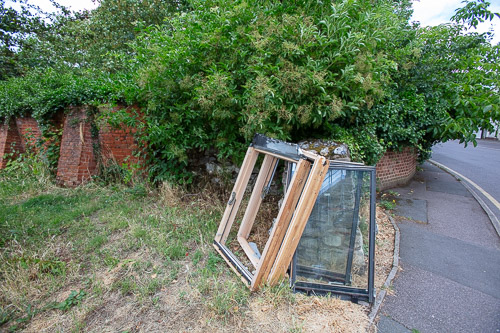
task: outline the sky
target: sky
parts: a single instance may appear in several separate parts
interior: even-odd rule
[[[412,18],[413,21],[419,21],[422,26],[431,26],[449,22],[449,20],[454,14],[456,9],[465,6],[461,2],[463,0],[420,0],[413,3],[414,12]],[[477,32],[487,32],[492,26],[495,34],[492,44],[496,44],[500,42],[500,18],[495,17],[492,22],[488,21],[480,24],[478,26]],[[490,3],[489,10],[493,12],[500,13],[500,0],[489,0]]]
[[[462,0],[415,0],[413,4],[414,9],[414,13],[412,17],[412,21],[419,21],[422,26],[436,25],[449,22],[449,20],[454,14],[457,8],[463,7]],[[59,3],[74,10],[92,9],[97,7],[97,3],[91,0],[58,0]],[[485,22],[479,25],[477,31],[480,32],[485,32],[492,28],[495,33],[492,43],[496,44],[500,42],[500,18],[496,18],[491,22]],[[36,4],[46,11],[50,11],[52,7],[49,0],[31,0],[31,3]],[[490,11],[500,13],[500,0],[488,0],[491,4],[489,8]]]
[[[77,11],[85,9],[93,9],[97,7],[97,3],[96,3],[91,0],[55,0],[60,4],[73,10]],[[29,2],[37,5],[44,10],[49,11],[53,11],[53,6],[51,5],[50,0],[32,0]]]

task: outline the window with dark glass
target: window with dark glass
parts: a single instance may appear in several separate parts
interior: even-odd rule
[[[297,291],[313,294],[337,294],[355,301],[361,300],[372,302],[374,297],[374,257],[375,235],[375,168],[357,164],[337,162],[332,161],[323,183],[296,250],[290,269],[291,286]]]

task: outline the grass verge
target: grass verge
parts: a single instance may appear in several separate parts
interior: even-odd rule
[[[217,331],[290,332],[326,331],[365,332],[367,325],[367,308],[333,298],[318,298],[292,294],[286,283],[252,294],[230,270],[212,248],[211,244],[224,208],[224,202],[209,192],[189,193],[166,185],[159,189],[152,189],[140,182],[133,187],[89,184],[76,189],[58,188],[49,181],[0,173],[0,331],[51,332],[55,331],[172,332],[189,331],[196,332]]]

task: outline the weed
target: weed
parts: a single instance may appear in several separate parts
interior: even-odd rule
[[[127,220],[119,217],[120,216],[113,218],[110,222],[109,226],[110,231],[115,231],[127,228],[129,225]]]
[[[288,283],[286,280],[282,280],[281,282],[273,286],[264,286],[260,292],[260,296],[263,301],[276,307],[281,304],[286,303],[291,304],[295,302],[295,295],[290,288]]]
[[[92,295],[93,295],[97,297],[102,296],[104,293],[104,287],[101,281],[95,281],[92,285]]]
[[[1,174],[14,179],[28,179],[36,181],[39,183],[46,183],[50,182],[50,167],[37,152],[34,142],[35,138],[33,137],[27,137],[26,139],[27,145],[24,153],[20,153],[15,146],[14,143],[11,148],[12,153],[5,154],[3,157],[7,161],[7,165],[1,172]]]
[[[150,299],[152,303],[161,302],[156,293],[178,278],[188,253],[195,264],[202,262],[207,277],[212,277],[220,272],[221,258],[210,251],[206,259],[204,253],[197,245],[212,235],[217,227],[217,217],[193,205],[186,209],[182,205],[175,207],[158,206],[157,197],[147,196],[148,186],[139,184],[132,188],[117,184],[105,186],[91,184],[75,189],[65,189],[52,186],[41,186],[34,180],[13,178],[2,173],[0,177],[0,241],[3,248],[0,261],[0,318],[6,326],[25,327],[36,314],[51,308],[66,311],[80,302],[88,302],[82,293],[73,293],[62,303],[49,302],[47,306],[42,306],[70,283],[82,285],[93,296],[89,301],[115,291],[139,301]],[[139,250],[144,260],[127,257]],[[215,307],[221,310],[224,306],[224,299],[217,299]],[[206,278],[209,284],[208,290],[214,290],[212,280]],[[232,299],[241,299],[234,291]],[[219,293],[223,293],[220,286]]]
[[[63,275],[66,270],[66,263],[56,259],[42,259],[30,257],[23,256],[21,257],[15,257],[7,260],[8,263],[13,264],[18,264],[22,268],[31,271],[31,278],[35,278],[39,274],[49,274],[55,276]]]
[[[112,289],[118,290],[120,291],[122,295],[128,295],[136,291],[137,289],[137,284],[133,276],[125,276],[117,281],[113,284]]]
[[[297,320],[295,316],[293,316],[292,319],[292,324],[293,326],[289,330],[290,333],[302,333],[304,330],[304,324],[301,322],[297,322]]]
[[[178,240],[173,244],[170,245],[164,250],[163,254],[168,258],[172,260],[177,260],[182,258],[186,256],[187,251],[187,247],[180,241]]]
[[[400,193],[396,191],[390,190],[389,191],[388,189],[387,194],[393,197],[397,197],[400,196]]]
[[[149,235],[147,231],[144,229],[140,227],[137,227],[133,232],[133,236],[138,239],[142,240],[146,239]]]
[[[25,323],[32,319],[38,312],[41,312],[35,308],[32,304],[28,304],[28,305],[25,310],[26,315],[16,320],[17,323]]]
[[[63,301],[59,303],[54,303],[47,308],[58,309],[63,311],[67,311],[74,306],[78,305],[83,299],[86,295],[86,292],[83,290],[78,291],[80,292],[75,291],[71,291],[70,295]]]
[[[145,296],[151,296],[155,294],[162,286],[162,281],[158,279],[151,279],[146,283],[144,287],[139,289],[140,294],[144,295]]]
[[[206,268],[209,272],[214,273],[217,271],[217,268],[222,261],[221,257],[216,254],[213,252],[209,252],[207,261],[206,266]]]
[[[250,294],[249,290],[245,288],[238,282],[236,283],[231,280],[227,280],[221,283],[217,279],[213,283],[214,292],[210,298],[206,300],[208,308],[217,315],[226,318],[238,312],[243,304],[246,302]]]
[[[203,252],[199,249],[197,249],[193,254],[191,258],[192,260],[193,265],[195,265],[195,266],[199,263],[203,256]]]
[[[71,332],[77,333],[79,332],[83,332],[86,325],[85,324],[82,320],[75,320],[77,319],[73,320],[74,324],[73,329],[72,327]]]
[[[131,194],[133,198],[137,199],[140,198],[145,198],[148,193],[146,186],[142,183],[138,183],[140,184],[137,184],[133,187],[129,189],[125,190],[127,191],[125,192]]]
[[[10,224],[6,229],[4,225],[0,225],[0,238],[7,240],[21,240],[24,242],[36,243],[44,240],[44,237],[54,236],[62,233],[67,228],[66,224],[85,215],[89,215],[93,212],[99,209],[101,205],[98,200],[92,200],[91,196],[82,192],[68,195],[58,194],[41,194],[28,199],[20,204],[0,201],[0,220]],[[71,225],[76,228],[78,225]]]
[[[99,234],[91,238],[88,242],[86,247],[86,251],[89,252],[93,252],[100,248],[101,246],[107,242],[107,236],[103,234]]]
[[[384,290],[393,291],[394,289],[393,285],[392,284],[387,287],[384,285],[381,286],[381,289]]]
[[[393,210],[396,206],[396,202],[395,200],[391,201],[385,200],[381,200],[379,203],[384,209],[389,210]]]
[[[104,264],[110,269],[116,267],[120,261],[119,259],[112,256],[109,252],[110,251],[101,251],[103,259]]]
[[[7,306],[7,308],[0,307],[0,326],[9,321],[13,315],[14,313],[14,311],[13,310],[9,310]]]

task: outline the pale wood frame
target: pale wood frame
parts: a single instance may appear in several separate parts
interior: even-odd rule
[[[214,247],[248,287],[252,290],[258,290],[262,283],[275,284],[286,272],[306,224],[329,166],[329,161],[323,157],[311,152],[304,152],[298,160],[272,152],[250,146],[247,151],[245,158],[214,240]],[[257,257],[247,241],[262,201],[262,191],[265,185],[271,180],[272,172],[280,159],[298,164],[287,190],[274,226],[260,258]],[[255,269],[255,273],[250,273],[225,245],[228,236],[233,224],[251,175],[259,154],[264,154],[264,159],[237,235],[238,242]]]

